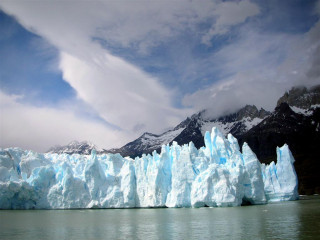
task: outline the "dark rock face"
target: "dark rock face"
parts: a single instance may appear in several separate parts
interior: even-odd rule
[[[173,141],[175,141],[180,145],[187,144],[191,141],[193,142],[196,148],[200,148],[200,147],[204,146],[204,140],[201,131],[201,124],[199,120],[199,118],[193,118],[186,127],[178,136],[173,139]]]
[[[232,126],[228,129],[227,129],[226,133],[230,133],[237,138],[239,136],[240,136],[245,133],[249,130],[247,126],[246,127],[246,122],[251,121],[255,119],[263,119],[270,115],[271,113],[267,111],[262,108],[259,111],[255,105],[246,105],[245,107],[236,112],[235,113],[224,116],[221,117],[216,120],[212,120],[212,122],[219,123],[219,122],[225,125],[232,123]]]
[[[244,118],[252,118],[250,119],[257,118],[264,118],[270,114],[270,113],[262,108],[263,109],[258,110],[256,106],[252,105],[246,105],[245,107],[239,110],[236,114],[236,118],[238,121]]]
[[[318,85],[309,89],[309,90],[305,87],[294,87],[289,91],[287,92],[278,100],[277,105],[278,106],[282,103],[286,103],[292,106],[298,107],[303,109],[307,109],[311,107],[313,105],[320,104],[320,85]]]

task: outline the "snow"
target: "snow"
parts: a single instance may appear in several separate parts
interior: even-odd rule
[[[156,148],[160,148],[162,145],[170,142],[181,133],[184,129],[185,128],[180,128],[176,130],[171,130],[164,133],[165,134],[158,135],[148,134],[144,134],[143,138],[141,140],[141,144],[145,146],[154,146],[155,150]]]
[[[320,108],[320,104],[315,104],[313,105],[310,106],[311,109]]]
[[[91,143],[87,141],[77,142],[79,141],[73,141],[68,144],[69,145],[63,146],[56,146],[52,148],[47,152],[50,153],[61,153],[59,154],[66,153],[66,154],[79,153],[89,155],[94,148],[97,151],[101,151],[103,150],[98,148],[98,147]]]
[[[290,106],[291,110],[298,114],[301,114],[305,116],[311,116],[313,114],[313,110],[299,108],[295,106]],[[317,105],[312,105],[315,106]]]
[[[213,121],[215,122],[203,122],[202,126],[201,127],[201,132],[203,136],[204,136],[206,132],[211,130],[214,126],[218,128],[222,132],[224,136],[228,136],[227,135],[230,131],[235,123],[233,122],[228,122],[224,123],[217,121]]]
[[[209,121],[205,121],[202,123],[201,130],[202,135],[204,136],[206,131],[210,131],[212,128],[213,127],[218,127],[221,132],[222,132],[224,136],[228,136],[227,135],[230,131],[236,124],[241,123],[243,124],[245,128],[244,131],[248,131],[249,130],[253,127],[259,124],[259,123],[264,120],[261,118],[257,118],[257,117],[252,119],[249,117],[248,117],[241,120],[232,122],[225,122],[215,121],[211,122]]]
[[[41,154],[16,148],[0,149],[0,209],[62,209],[85,208],[122,208],[145,207],[201,207],[206,206],[215,207],[238,206],[243,203],[260,204],[271,202],[298,199],[297,184],[297,178],[293,164],[294,159],[287,145],[277,149],[277,164],[272,163],[268,165],[260,164],[256,156],[247,144],[243,145],[241,154],[237,139],[230,134],[225,138],[218,128],[214,127],[211,132],[205,132],[205,147],[197,149],[191,141],[188,145],[179,146],[175,141],[171,146],[163,145],[160,154],[145,155],[132,159],[128,157],[124,158],[118,154],[107,154],[97,155],[94,149],[90,155],[51,154],[51,153]]]
[[[245,118],[243,122],[245,124],[246,128],[246,130],[248,130],[255,126],[259,124],[263,119],[259,118],[252,118],[254,119],[249,118]]]

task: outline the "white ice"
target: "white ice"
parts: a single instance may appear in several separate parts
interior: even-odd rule
[[[122,208],[145,207],[202,207],[239,206],[243,204],[264,204],[268,202],[272,202],[298,199],[297,183],[297,176],[293,165],[294,159],[287,145],[277,149],[277,164],[272,163],[268,165],[261,164],[248,145],[244,143],[241,154],[237,139],[229,134],[226,140],[218,128],[213,127],[211,133],[205,132],[205,146],[197,150],[192,142],[187,145],[179,146],[175,141],[171,146],[163,145],[160,154],[145,155],[133,159],[115,154],[97,155],[94,150],[90,156],[76,154],[72,155],[64,154],[41,154],[16,148],[0,149],[0,209],[62,209],[85,208]]]

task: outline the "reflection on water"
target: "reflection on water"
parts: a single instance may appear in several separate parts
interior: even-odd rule
[[[0,239],[314,239],[320,236],[320,197],[310,197],[305,200],[275,204],[228,208],[172,209],[133,209],[79,210],[6,210],[0,211]]]

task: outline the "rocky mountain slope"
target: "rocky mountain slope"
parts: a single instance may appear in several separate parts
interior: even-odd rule
[[[171,142],[187,127],[190,122],[189,118],[186,119],[186,120],[182,122],[174,128],[163,133],[159,135],[146,132],[147,133],[145,133],[135,140],[131,142],[120,148],[116,148],[102,151],[102,153],[119,153],[123,156],[128,156],[135,157],[140,155],[140,156],[144,153],[149,154],[147,153],[151,153],[155,150],[159,150],[163,144],[166,144]]]
[[[63,154],[63,153],[68,154],[82,154],[89,155],[93,149],[97,150],[96,146],[93,144],[89,142],[85,141],[80,142],[76,141],[73,141],[68,144],[69,145],[61,146],[55,146],[51,148],[46,152],[50,153],[54,153]]]
[[[171,143],[175,140],[180,145],[188,143],[192,141],[197,148],[204,146],[203,136],[206,131],[211,131],[213,126],[218,126],[225,135],[230,132],[236,137],[246,132],[261,121],[270,114],[270,113],[262,109],[258,110],[256,106],[247,105],[235,113],[224,116],[217,119],[211,119],[205,110],[193,115],[182,122],[174,128],[162,134],[158,135],[150,133],[145,133],[137,139],[118,149],[105,150],[104,153],[119,153],[123,156],[129,156],[133,157],[140,156],[145,153],[146,154],[151,153],[155,150],[160,153],[161,145]]]

